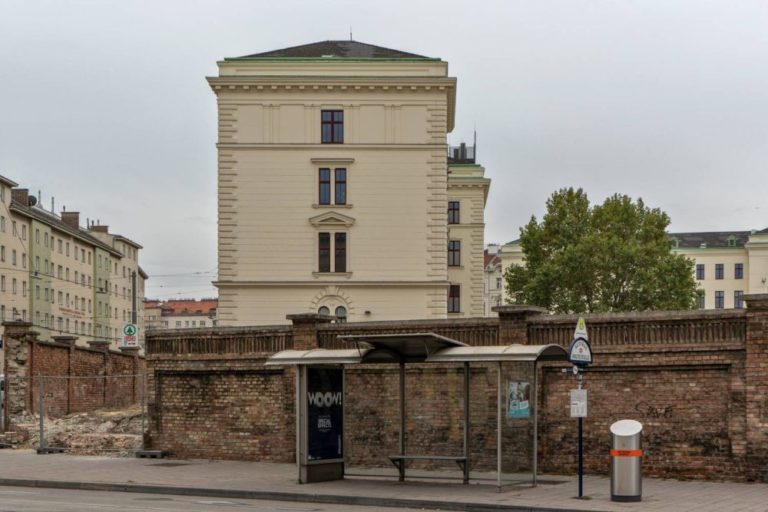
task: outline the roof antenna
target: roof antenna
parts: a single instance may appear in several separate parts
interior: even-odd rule
[[[352,27],[350,24],[350,41],[353,41]]]

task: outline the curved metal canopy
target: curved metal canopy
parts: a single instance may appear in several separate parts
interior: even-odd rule
[[[298,365],[321,364],[353,364],[360,363],[364,354],[371,350],[369,349],[362,350],[354,349],[328,350],[324,349],[313,349],[311,350],[287,350],[279,352],[268,358],[264,365],[269,366]]]
[[[405,333],[403,334],[359,335],[338,336],[340,340],[355,343],[359,349],[373,349],[363,357],[363,362],[403,362],[412,363],[425,362],[430,355],[449,347],[467,347],[465,343],[432,333]]]
[[[350,349],[315,349],[303,351],[291,350],[282,351],[268,358],[265,364],[269,366],[288,365],[381,363],[393,363],[398,362],[415,363],[512,362],[526,362],[566,360],[567,351],[558,345],[521,345],[517,344],[505,346],[468,346],[461,342],[431,333],[414,333],[410,334],[341,336],[340,339],[355,343],[358,348]]]
[[[474,346],[452,347],[446,348],[428,357],[425,362],[445,363],[450,362],[526,362],[567,360],[567,352],[563,347],[554,344],[544,345],[528,345],[514,344],[506,346]]]

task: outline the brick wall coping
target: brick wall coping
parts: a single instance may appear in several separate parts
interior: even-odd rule
[[[38,345],[42,345],[52,347],[65,349],[69,349],[70,344],[53,341],[34,340],[34,343]]]
[[[378,329],[407,328],[411,327],[415,328],[434,327],[452,327],[497,326],[499,322],[498,318],[492,317],[476,317],[472,318],[448,319],[434,319],[391,321],[359,322],[324,324],[318,324],[318,331],[326,331],[368,329]]]
[[[147,330],[146,337],[148,341],[158,339],[173,339],[181,337],[191,337],[198,338],[224,336],[228,335],[249,334],[287,333],[292,332],[292,325],[284,324],[286,325],[246,326],[219,327],[211,328],[172,328],[148,331]]]
[[[656,321],[678,321],[723,320],[746,319],[746,309],[733,309],[731,310],[707,310],[647,312],[607,313],[559,315],[544,315],[534,316],[529,320],[529,324],[571,324],[575,325],[579,317],[583,316],[589,328],[589,323],[628,323]]]

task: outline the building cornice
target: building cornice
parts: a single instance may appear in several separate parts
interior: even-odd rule
[[[327,76],[309,75],[305,76],[275,75],[246,75],[242,76],[226,75],[205,78],[214,91],[229,90],[253,91],[274,90],[288,90],[303,91],[332,90],[336,89],[348,91],[377,90],[385,90],[398,91],[406,90],[417,91],[444,91],[455,90],[456,84],[456,77],[410,77],[388,76]]]
[[[281,75],[273,76],[265,75],[233,76],[228,75],[206,78],[214,93],[218,96],[223,92],[262,93],[266,91],[299,92],[342,91],[346,93],[351,92],[376,91],[377,93],[386,92],[401,92],[406,91],[431,93],[438,92],[447,94],[447,106],[448,116],[447,131],[450,132],[454,129],[456,96],[456,77],[448,77],[352,76],[300,76]]]
[[[221,280],[213,282],[214,286],[221,288],[234,287],[316,287],[319,285],[325,286],[334,284],[345,287],[434,287],[441,288],[446,287],[451,283],[447,280],[443,281],[411,281],[407,280],[399,281],[382,281],[362,280],[358,281],[350,280],[339,280],[336,282],[326,280],[320,281],[316,280],[274,281],[264,280],[232,281]]]
[[[219,143],[215,146],[219,149],[232,149],[255,150],[267,149],[304,150],[323,151],[336,152],[348,150],[382,150],[382,149],[403,151],[401,150],[427,150],[431,151],[435,150],[446,151],[447,144],[383,144],[361,143],[345,143],[342,145],[295,143]],[[340,158],[330,157],[327,159],[333,161],[347,160],[352,158],[346,157]]]

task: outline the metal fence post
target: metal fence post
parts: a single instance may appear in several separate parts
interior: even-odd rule
[[[146,384],[146,373],[141,374],[141,400],[140,398],[141,404],[141,450],[144,451],[146,450],[145,443],[145,423],[146,415],[145,406]]]
[[[44,425],[45,406],[44,401],[44,379],[42,375],[38,375],[38,381],[39,421],[39,440],[38,453],[39,453],[46,448]]]

